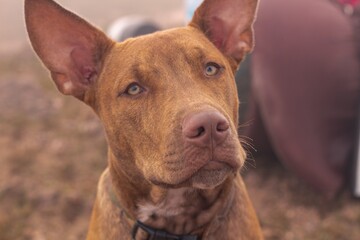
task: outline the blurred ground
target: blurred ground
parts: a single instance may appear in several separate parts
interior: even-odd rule
[[[19,33],[5,37],[1,31],[0,49],[0,240],[43,240],[84,239],[96,190],[96,185],[101,172],[106,166],[106,143],[101,125],[90,109],[71,97],[64,97],[58,93],[44,70],[26,43],[24,33]],[[250,160],[243,172],[250,194],[260,218],[266,239],[275,240],[360,240],[360,203],[352,199],[347,192],[342,193],[338,198],[332,201],[327,201],[280,166],[277,162],[260,159]],[[172,12],[175,20],[181,6],[179,1],[174,5],[168,4],[167,0],[158,0],[159,6]],[[87,7],[94,9],[93,3],[83,1],[60,1],[69,6],[80,9]],[[0,0],[1,6],[21,5],[20,1]],[[149,15],[161,12],[153,2],[148,6]],[[110,15],[105,18],[98,17],[98,25],[105,26],[110,20]],[[122,0],[123,8],[133,13],[130,2]],[[0,19],[0,31],[7,29],[6,22]],[[21,10],[18,15],[6,13],[9,18],[22,18]],[[91,12],[84,11],[84,15],[97,19]],[[1,7],[0,18],[4,18],[5,9]],[[109,1],[103,1],[111,9]],[[14,19],[14,28],[18,21]]]

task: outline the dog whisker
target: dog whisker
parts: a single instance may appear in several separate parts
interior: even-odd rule
[[[243,123],[239,123],[238,125],[238,129],[243,128],[249,127],[249,126],[253,124],[254,121],[253,120],[249,120]]]

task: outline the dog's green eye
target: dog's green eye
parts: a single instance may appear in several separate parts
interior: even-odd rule
[[[125,94],[131,95],[135,95],[139,94],[143,92],[143,88],[136,83],[131,83],[133,84],[130,84],[127,88],[125,92],[127,93]]]
[[[211,62],[212,63],[208,63],[205,68],[205,75],[208,76],[215,76],[220,70],[220,66],[218,64]]]

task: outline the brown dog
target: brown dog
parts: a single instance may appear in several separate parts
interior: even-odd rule
[[[58,88],[62,93],[74,96],[92,107],[102,121],[106,132],[109,145],[108,168],[103,174],[98,185],[98,191],[87,239],[117,239],[197,239],[216,240],[263,239],[258,221],[239,173],[245,159],[245,153],[239,142],[237,134],[238,104],[234,73],[243,57],[253,48],[253,32],[252,27],[257,7],[257,0],[205,0],[196,12],[189,26],[161,32],[117,43],[110,40],[102,32],[50,0],[25,0],[25,10],[27,29],[34,49],[50,72]]]

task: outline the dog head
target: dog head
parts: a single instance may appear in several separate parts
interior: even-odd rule
[[[190,24],[186,27],[163,31],[117,43],[110,40],[105,34],[77,16],[64,9],[50,0],[25,0],[25,13],[28,32],[34,49],[50,72],[53,79],[59,90],[66,95],[72,95],[91,106],[103,122],[113,159],[112,166],[137,178],[142,178],[151,183],[166,187],[190,186],[197,188],[212,188],[218,186],[237,172],[244,162],[245,154],[237,137],[238,101],[234,77],[234,73],[242,59],[253,47],[253,24],[257,7],[257,0],[206,0],[197,10]]]

